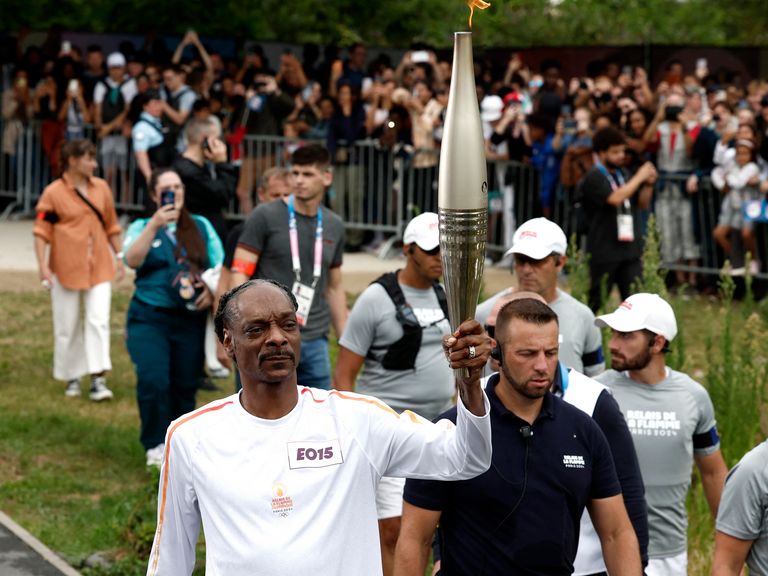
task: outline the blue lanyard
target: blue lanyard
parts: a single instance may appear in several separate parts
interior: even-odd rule
[[[620,169],[615,170],[615,177],[613,177],[602,163],[598,162],[596,166],[606,178],[607,178],[613,192],[626,184]],[[623,202],[623,206],[624,210],[629,211],[631,210],[631,204],[629,198],[626,198]],[[616,210],[619,210],[618,206]]]
[[[297,282],[301,283],[301,264],[299,254],[299,248],[297,224],[294,202],[294,196],[290,195],[287,203],[289,219],[289,236],[293,270]],[[322,269],[322,246],[323,230],[322,207],[318,207],[316,222],[312,287],[314,288],[319,280]]]
[[[561,379],[561,385],[562,393],[561,398],[564,398],[569,385],[569,372],[565,365],[560,362],[557,363],[559,368]]]
[[[615,175],[615,180],[614,178],[603,164],[598,162],[596,166],[601,172],[608,180],[611,187],[613,191],[625,185],[625,181],[623,176],[620,170],[616,170]],[[617,186],[616,180],[618,180],[618,184]]]

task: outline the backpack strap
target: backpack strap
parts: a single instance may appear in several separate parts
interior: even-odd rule
[[[398,281],[399,270],[383,274],[372,282],[380,284],[385,290],[394,303],[396,308],[399,308],[406,305],[404,295]]]
[[[399,269],[398,271],[383,274],[373,282],[381,285],[385,290],[395,306],[396,318],[403,330],[403,337],[389,346],[382,357],[376,357],[372,346],[366,356],[381,363],[382,367],[387,370],[401,371],[413,369],[421,345],[422,329],[406,301],[398,280]]]
[[[170,92],[166,91],[168,104],[175,109],[178,110],[177,106],[179,105],[181,100],[183,96],[192,91],[189,86],[185,85],[179,93],[173,96]]]

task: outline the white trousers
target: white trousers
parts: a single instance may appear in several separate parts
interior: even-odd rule
[[[82,377],[87,374],[96,374],[112,369],[110,357],[110,331],[111,283],[105,282],[97,285],[88,290],[71,290],[63,287],[54,276],[51,292],[54,336],[54,361],[53,374],[55,379],[65,381]],[[80,313],[81,299],[84,305],[84,315]]]
[[[218,340],[215,332],[213,319],[210,313],[208,315],[206,325],[205,344],[206,367],[210,370],[220,370],[225,368],[219,361],[216,354]]]
[[[687,552],[683,552],[676,556],[657,559],[650,559],[646,571],[647,576],[687,576]]]

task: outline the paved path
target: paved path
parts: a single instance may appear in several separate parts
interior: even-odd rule
[[[78,572],[72,568],[19,525],[14,522],[6,515],[0,512],[0,575],[5,576],[80,576]]]
[[[39,289],[36,260],[34,254],[32,234],[32,221],[0,221],[0,290],[20,290]],[[345,254],[342,270],[344,288],[348,293],[359,294],[372,281],[382,273],[394,270],[405,265],[402,257],[382,259],[364,252]],[[511,281],[509,270],[486,267],[484,282],[486,294],[493,294],[508,286]],[[119,286],[130,288],[133,281],[131,276],[127,276]]]

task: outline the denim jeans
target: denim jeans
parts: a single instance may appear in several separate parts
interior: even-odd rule
[[[330,389],[331,380],[330,375],[330,361],[328,347],[328,341],[326,337],[323,337],[311,340],[302,340],[301,356],[297,371],[297,376],[298,384],[302,386],[307,386],[324,389]]]

